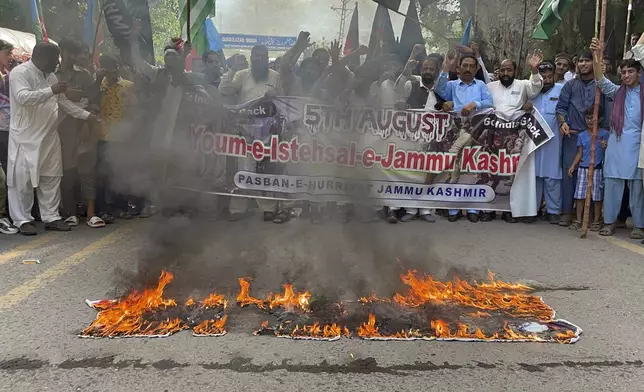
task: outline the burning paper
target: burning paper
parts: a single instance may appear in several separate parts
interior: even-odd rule
[[[548,342],[575,343],[583,331],[578,327],[564,320],[556,320],[554,310],[545,303],[541,297],[529,294],[534,290],[527,286],[495,280],[494,275],[490,273],[488,283],[468,283],[457,278],[450,282],[440,282],[427,275],[423,277],[413,270],[401,276],[402,282],[409,287],[408,292],[395,294],[392,298],[379,298],[374,295],[355,301],[343,301],[336,303],[327,303],[313,299],[310,293],[306,292],[307,298],[306,307],[292,307],[270,306],[270,294],[265,301],[250,296],[250,280],[240,279],[240,294],[237,302],[244,305],[253,304],[276,319],[273,325],[266,321],[255,334],[288,337],[295,339],[336,340],[343,336],[352,336],[351,331],[364,340],[419,340],[519,342]],[[284,297],[292,289],[291,285],[286,285]]]
[[[99,312],[95,320],[79,336],[96,338],[105,337],[115,338],[126,337],[166,337],[182,330],[192,328],[194,336],[220,336],[226,333],[224,327],[228,317],[224,313],[228,303],[223,295],[213,293],[203,300],[198,302],[190,297],[183,306],[178,306],[176,300],[164,298],[163,294],[165,287],[173,280],[173,276],[170,272],[162,271],[157,287],[145,289],[141,292],[133,291],[121,299],[115,300],[85,301],[88,305]]]

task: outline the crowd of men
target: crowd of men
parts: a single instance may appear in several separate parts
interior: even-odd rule
[[[536,152],[537,211],[542,219],[572,229],[580,229],[589,174],[596,86],[601,89],[599,132],[596,138],[592,195],[593,207],[591,229],[608,237],[632,215],[632,239],[644,239],[644,205],[642,136],[644,39],[634,35],[631,48],[615,74],[605,59],[598,59],[599,43],[594,39],[589,51],[573,56],[562,53],[547,61],[539,50],[528,56],[525,65],[530,71],[529,79],[521,79],[525,72],[511,58],[502,61],[489,73],[476,45],[460,46],[443,55],[434,52],[426,57],[423,45],[415,45],[406,63],[394,55],[383,55],[359,65],[369,49],[363,46],[343,57],[340,43],[332,42],[329,49],[320,48],[300,61],[311,44],[310,34],[301,31],[293,48],[271,63],[266,46],[253,47],[249,62],[244,55],[235,55],[226,60],[221,53],[207,52],[202,57],[203,73],[186,72],[184,64],[191,45],[174,43],[164,48],[164,66],[153,66],[141,57],[136,30],[130,42],[129,65],[110,55],[103,55],[95,71],[87,48],[73,39],[35,45],[31,60],[16,67],[10,64],[11,45],[0,40],[0,147],[7,188],[9,218],[5,213],[5,191],[0,192],[0,233],[35,235],[34,214],[38,214],[48,230],[66,231],[79,224],[79,216],[86,216],[89,227],[103,227],[118,217],[149,216],[151,195],[141,195],[116,180],[114,173],[122,151],[145,144],[151,154],[168,146],[186,86],[201,86],[218,105],[244,103],[261,97],[282,95],[312,97],[331,103],[373,106],[383,108],[440,110],[467,115],[493,107],[499,115],[511,118],[519,112],[537,110],[557,134]],[[314,224],[336,217],[344,222],[354,215],[365,221],[384,219],[392,224],[417,219],[433,223],[436,218],[429,209],[365,207],[312,202],[305,204],[305,212]],[[232,197],[228,209],[229,221],[246,219],[256,204],[261,209],[263,220],[282,224],[297,216],[292,203]],[[471,223],[496,220],[497,213],[467,210],[465,216]],[[452,148],[457,150],[473,143],[472,136],[463,132]],[[453,223],[462,218],[461,210],[437,211]],[[153,139],[136,135],[143,123],[152,123]],[[520,221],[506,211],[501,218],[511,224]],[[249,158],[243,170],[256,170],[257,165]],[[527,223],[536,221],[538,216],[521,219]]]

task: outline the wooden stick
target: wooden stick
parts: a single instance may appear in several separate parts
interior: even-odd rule
[[[586,239],[588,231],[590,216],[590,208],[592,195],[593,179],[595,168],[595,147],[599,125],[598,121],[601,92],[597,81],[597,85],[596,89],[593,116],[593,126],[591,140],[590,161],[588,175],[588,181],[586,189],[586,197],[585,202],[581,237]],[[603,58],[604,48],[606,12],[607,12],[607,0],[601,0],[601,14],[596,12],[596,17],[600,19],[599,34],[599,40],[600,48],[598,53],[594,54],[594,64],[600,64]],[[600,0],[596,0],[597,7],[595,11],[599,11],[599,4]],[[595,215],[600,214],[602,211],[595,211]],[[596,27],[597,30],[597,22]]]
[[[190,29],[191,21],[191,11],[190,0],[186,0],[186,21],[187,37],[187,41],[191,41]]]
[[[629,49],[630,39],[629,35],[630,31],[630,24],[632,8],[632,0],[629,0],[627,14],[627,18],[625,32],[625,37],[623,53],[624,58],[626,54]]]

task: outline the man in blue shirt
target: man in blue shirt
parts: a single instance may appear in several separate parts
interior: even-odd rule
[[[486,84],[480,80],[474,79],[480,65],[474,55],[468,54],[464,54],[458,59],[459,75],[459,79],[448,82],[448,72],[456,72],[456,56],[448,56],[445,63],[444,68],[436,84],[435,90],[438,95],[446,101],[443,106],[444,111],[461,113],[460,114],[466,116],[478,110],[489,108],[493,107],[493,101]],[[451,152],[461,153],[462,148],[470,144],[472,140],[472,136],[468,134],[464,134],[453,144]],[[470,222],[479,222],[479,211],[475,210],[467,210],[467,217]],[[461,214],[460,210],[449,210],[449,222],[455,222],[460,219]],[[458,168],[455,166],[455,173],[458,177]]]
[[[615,99],[610,123],[611,129],[604,167],[605,185],[604,214],[605,226],[599,234],[609,236],[615,233],[617,217],[620,210],[625,185],[629,190],[629,206],[631,211],[634,228],[630,235],[631,239],[644,239],[644,192],[641,172],[638,168],[644,109],[644,84],[640,83],[639,74],[641,67],[640,63],[633,59],[622,60],[620,68],[621,72],[622,86],[617,86],[606,78],[600,70],[595,71],[595,77],[603,94]],[[594,38],[590,49],[598,52],[599,42]]]
[[[532,99],[532,105],[543,117],[551,128],[556,133],[554,137],[535,152],[535,166],[537,197],[537,210],[540,206],[543,197],[546,202],[546,209],[550,223],[558,225],[561,212],[561,184],[562,176],[561,147],[562,137],[557,131],[556,108],[563,85],[555,81],[555,65],[549,62],[543,62],[538,69],[545,83],[540,93]]]
[[[560,131],[563,136],[562,145],[562,164],[565,171],[571,166],[577,154],[577,135],[586,128],[584,113],[594,105],[596,89],[596,84],[593,73],[593,62],[591,52],[580,54],[577,64],[579,74],[577,78],[569,80],[562,89],[556,108]],[[569,227],[573,220],[573,208],[575,187],[577,179],[576,174],[571,177],[563,175],[562,186],[562,208],[563,218],[559,221],[560,226]],[[606,108],[604,95],[602,93],[600,105]]]

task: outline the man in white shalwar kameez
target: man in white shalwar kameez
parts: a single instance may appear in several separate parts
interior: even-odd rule
[[[54,73],[59,63],[60,50],[56,45],[48,43],[38,43],[34,49],[31,60],[15,68],[11,73],[10,98],[10,131],[8,147],[8,162],[7,179],[10,217],[23,235],[36,235],[34,219],[31,215],[34,199],[34,188],[37,193],[41,217],[46,230],[69,231],[69,226],[64,223],[59,214],[60,196],[60,184],[63,173],[60,138],[57,131],[59,107],[72,117],[86,120],[93,120],[97,118],[69,101],[64,94],[67,88],[66,83],[59,83]]]

